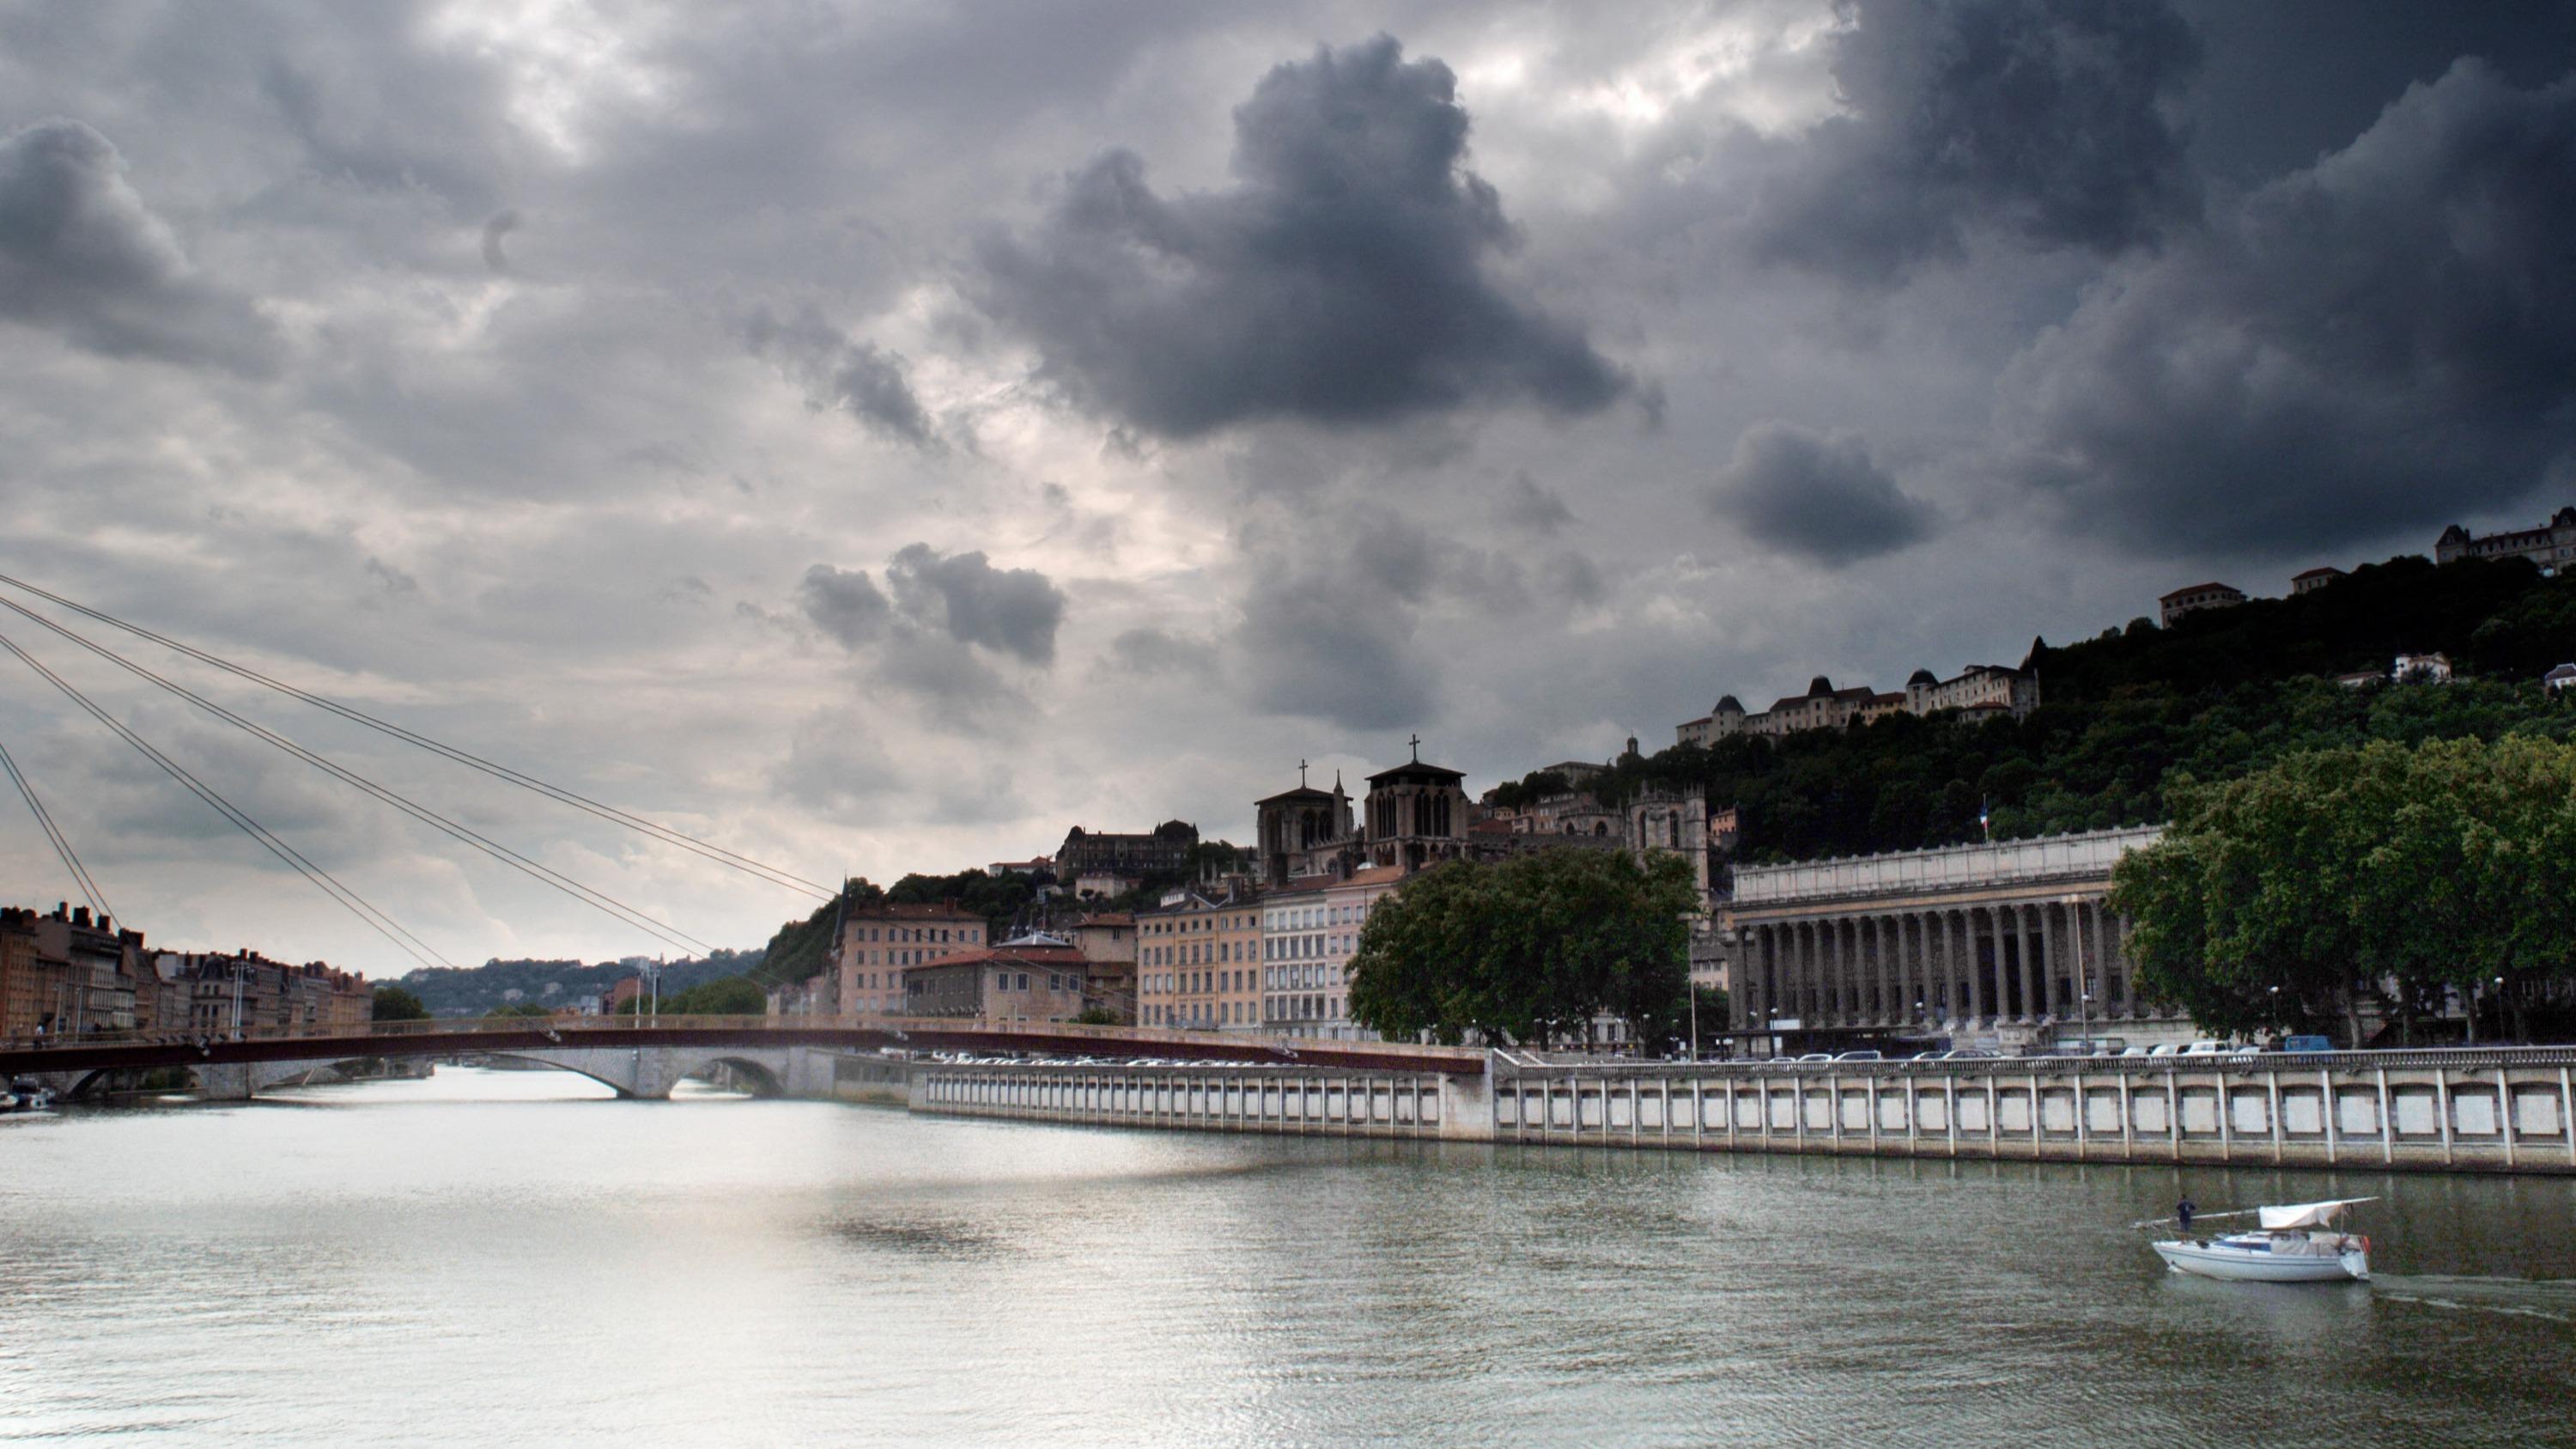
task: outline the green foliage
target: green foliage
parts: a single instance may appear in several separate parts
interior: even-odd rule
[[[663,1016],[698,1015],[760,1016],[766,1011],[766,994],[762,985],[748,976],[737,975],[690,987],[677,992],[663,991],[656,1013]],[[636,1015],[639,1009],[639,1000],[631,1000],[620,1004],[618,1015]],[[651,1007],[650,998],[641,1000],[641,1006]]]
[[[497,1006],[485,1013],[486,1018],[544,1018],[552,1014],[549,1008],[536,1002],[520,1002]]]
[[[372,1019],[378,1021],[402,1021],[426,1019],[431,1015],[418,996],[398,985],[378,985],[373,992]]]
[[[1559,848],[1488,865],[1452,861],[1421,872],[1377,905],[1364,926],[1353,962],[1349,1002],[1353,1018],[1393,1041],[1429,1036],[1453,1044],[1472,1031],[1488,1040],[1533,1043],[1590,1035],[1592,1021],[1603,1014],[1622,1019],[1643,1042],[1667,1040],[1686,999],[1687,916],[1698,904],[1688,868],[1678,856],[1655,856],[1643,867],[1625,853]]]
[[[1083,1007],[1071,1020],[1076,1024],[1106,1026],[1121,1025],[1119,1015],[1113,1010],[1100,1004],[1091,1004]]]
[[[2023,722],[1895,715],[1867,726],[1770,738],[1739,737],[1616,762],[1595,788],[1614,803],[1650,786],[1702,786],[1712,804],[1737,806],[1745,857],[1759,861],[1821,858],[1952,844],[1980,837],[1979,810],[1990,810],[1993,837],[2013,838],[2163,820],[2169,781],[2231,779],[2301,752],[2386,740],[2408,744],[2439,738],[2576,737],[2576,699],[2549,700],[2537,687],[2538,659],[2576,652],[2576,634],[2558,632],[2576,604],[2576,579],[2541,580],[2522,562],[2433,564],[2410,557],[2361,569],[2321,591],[2187,616],[2168,631],[2145,621],[2065,649],[2035,643],[2027,662],[2039,671],[2045,703]],[[2445,650],[2467,676],[2448,686],[2341,686],[2332,675],[2367,668],[2385,673],[2397,651]],[[1513,788],[1525,794],[1547,782],[1536,775]]]
[[[417,998],[433,1017],[475,1016],[503,1003],[509,990],[518,990],[528,999],[566,1005],[585,996],[597,996],[620,979],[633,976],[636,968],[615,961],[589,964],[571,960],[495,959],[478,968],[424,968],[405,974],[398,984]],[[761,959],[758,952],[719,950],[704,958],[686,958],[668,963],[661,972],[667,991],[751,969]],[[550,984],[558,989],[549,995],[544,988]]]
[[[2493,742],[2465,738],[2418,744],[2389,741],[2295,754],[2239,779],[2205,786],[2185,781],[2174,791],[2175,817],[2159,844],[2126,857],[2115,871],[2112,903],[2137,922],[2131,942],[2145,993],[2184,1006],[2197,1021],[2219,1031],[2340,1026],[2347,1041],[2359,1036],[2359,1006],[2369,1000],[2407,1023],[2446,986],[2489,992],[2500,977],[2512,1002],[2576,978],[2576,743],[2516,735]]]

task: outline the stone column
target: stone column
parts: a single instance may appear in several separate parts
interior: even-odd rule
[[[2024,904],[2012,907],[2015,921],[2016,951],[2025,990],[2034,971],[2053,968],[2054,956],[2040,956],[2033,951],[2035,941],[2045,937],[2045,907]],[[2033,931],[2033,911],[2040,915],[2040,931]]]
[[[1972,1021],[1982,1020],[1987,1014],[1980,944],[1977,938],[1976,910],[1972,908],[1968,914],[1969,940],[1965,960],[1969,975],[1968,984],[1968,1018]],[[2000,950],[2000,931],[1996,930],[1997,949]],[[1991,908],[1987,908],[1991,920]]]
[[[2058,969],[2058,962],[2048,962],[2048,1011],[2061,1020],[2074,1016],[2074,973],[2069,969]]]
[[[2041,944],[2040,959],[2042,964],[2053,964],[2061,957],[2072,934],[2072,906],[2064,907],[2070,913],[2068,929],[2061,930],[2057,923],[2056,908],[2045,905],[2041,906]],[[2036,983],[2036,976],[2026,969],[2023,976],[2025,1007],[2031,1000],[2030,992]]]
[[[1946,975],[1950,995],[1948,1016],[1955,1021],[1967,1020],[1973,949],[1973,921],[1968,911],[1963,909],[1950,913],[1949,943],[1952,949]]]
[[[1878,1020],[1881,1026],[1894,1026],[1907,1017],[1901,1002],[1906,994],[1906,983],[1901,972],[1904,956],[1904,921],[1889,915],[1874,915],[1870,920],[1870,934],[1878,943]]]

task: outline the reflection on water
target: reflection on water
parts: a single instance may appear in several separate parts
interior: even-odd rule
[[[606,1101],[607,1089],[564,1074],[442,1070],[433,1080],[308,1089],[250,1106],[187,1105],[0,1119],[0,1438],[191,1442],[756,1443],[1301,1443],[2335,1445],[2567,1442],[2568,1352],[2576,1346],[2576,1182],[1747,1157],[1154,1134],[914,1117],[896,1111],[699,1094],[671,1104]],[[2129,1222],[2163,1215],[2185,1191],[2205,1207],[2367,1194],[2377,1283],[2336,1287],[2231,1285],[2167,1274]]]

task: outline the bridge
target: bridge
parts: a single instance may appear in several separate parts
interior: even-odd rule
[[[1001,1053],[1326,1069],[1475,1078],[1486,1071],[1485,1053],[1472,1049],[1371,1042],[1259,1037],[1025,1021],[864,1015],[841,1017],[679,1016],[534,1018],[516,1017],[374,1023],[368,1030],[327,1034],[272,1030],[211,1034],[97,1035],[57,1044],[0,1043],[0,1078],[39,1077],[67,1097],[81,1095],[112,1074],[160,1069],[187,1070],[210,1099],[239,1100],[322,1067],[355,1060],[497,1055],[538,1062],[589,1077],[630,1098],[666,1099],[675,1083],[721,1064],[732,1068],[762,1095],[826,1095],[836,1057],[857,1053],[910,1052]]]

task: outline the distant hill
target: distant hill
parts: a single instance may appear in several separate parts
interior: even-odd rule
[[[2039,673],[2043,704],[2026,719],[1972,723],[1899,714],[1865,726],[1771,738],[1740,737],[1618,761],[1592,788],[1615,801],[1649,784],[1702,784],[1712,805],[1739,807],[1740,859],[1763,861],[1841,856],[1960,843],[1980,838],[1980,808],[1990,812],[1993,837],[2009,838],[2162,820],[2167,786],[2184,774],[2204,780],[2237,776],[2298,750],[2370,741],[2523,734],[2576,738],[2576,695],[2546,698],[2537,680],[2552,664],[2576,660],[2576,577],[2545,579],[2524,560],[2444,564],[2409,556],[2362,568],[2321,591],[2188,615],[2167,629],[2146,618],[2062,649],[2036,640],[2024,663]],[[2453,684],[2340,686],[2333,676],[2370,669],[2384,676],[2398,652],[2445,651],[2460,674]],[[1551,783],[1535,774],[1523,786],[1537,792]]]
[[[478,1016],[508,1004],[568,1005],[581,997],[598,995],[619,980],[636,975],[636,968],[618,962],[586,963],[574,960],[495,960],[475,968],[423,968],[407,973],[397,983],[419,997],[433,1017]],[[751,971],[760,964],[761,952],[720,950],[707,957],[673,960],[660,970],[661,990],[666,997],[698,985]]]

